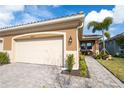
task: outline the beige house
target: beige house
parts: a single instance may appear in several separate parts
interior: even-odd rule
[[[3,51],[8,53],[10,57],[10,61],[13,63],[16,62],[33,63],[38,64],[57,65],[63,67],[61,68],[66,68],[66,55],[69,54],[74,54],[75,60],[75,62],[74,69],[78,69],[79,54],[80,48],[80,40],[82,40],[82,31],[83,27],[84,15],[83,13],[78,13],[80,14],[75,14],[68,16],[63,17],[49,20],[44,21],[34,22],[27,24],[20,25],[9,27],[4,28],[0,29],[0,51]]]

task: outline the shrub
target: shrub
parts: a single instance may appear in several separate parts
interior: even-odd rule
[[[79,59],[79,64],[80,76],[83,76],[81,77],[86,76],[87,72],[87,68],[84,57],[82,54],[80,54]]]
[[[68,56],[67,54],[67,61],[66,59],[67,64],[67,68],[70,74],[73,68],[74,62],[74,55],[73,54],[69,54]]]
[[[101,55],[99,54],[93,54],[93,57],[96,59],[101,59]]]
[[[124,58],[124,55],[122,54],[120,54],[119,57]]]
[[[86,74],[87,70],[87,68],[86,64],[84,60],[80,60],[79,63],[80,76],[83,76],[81,77],[86,76],[87,72]]]
[[[100,53],[100,57],[105,60],[109,57],[109,55],[105,50],[105,54],[104,51],[101,51]]]
[[[104,51],[101,51],[100,54],[95,54],[92,56],[96,59],[104,59],[105,60],[109,58],[109,55],[106,51],[104,54]]]
[[[1,52],[0,53],[0,65],[5,64],[11,63],[10,62],[9,57],[7,53]]]
[[[98,55],[94,54],[91,56],[96,59],[96,56]]]
[[[96,55],[96,59],[101,59],[101,55]]]
[[[84,60],[84,57],[81,53],[79,56],[79,60]]]

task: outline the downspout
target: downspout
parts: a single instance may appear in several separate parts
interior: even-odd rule
[[[83,28],[84,24],[83,26],[83,21],[81,25],[77,27],[76,32],[76,37],[77,41],[76,39],[77,43],[77,53],[76,51],[77,58],[76,62],[79,63],[79,40],[78,33],[79,29]]]

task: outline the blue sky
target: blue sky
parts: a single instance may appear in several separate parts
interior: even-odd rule
[[[124,12],[124,6],[100,5],[69,5],[61,6],[57,5],[51,6],[53,5],[46,6],[40,5],[42,6],[34,6],[36,5],[30,6],[26,6],[20,5],[22,6],[0,6],[0,27],[2,27],[14,25],[25,23],[32,22],[30,21],[35,21],[47,19],[59,17],[67,15],[69,15],[83,11],[85,14],[85,21],[84,34],[94,34],[91,30],[87,30],[87,26],[88,22],[93,21],[97,21],[101,22],[104,18],[108,16],[113,17],[114,21],[109,30],[111,34],[111,36],[113,36],[122,32],[124,32],[124,16],[123,10]],[[100,32],[96,32],[95,34],[101,34]]]

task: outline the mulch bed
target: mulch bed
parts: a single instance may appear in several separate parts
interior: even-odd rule
[[[80,75],[80,71],[78,70],[73,70],[70,74],[72,76],[77,76],[82,77]],[[67,70],[64,70],[60,73],[63,74],[69,75],[69,73]],[[87,75],[83,77],[90,78],[89,73],[87,70]]]

